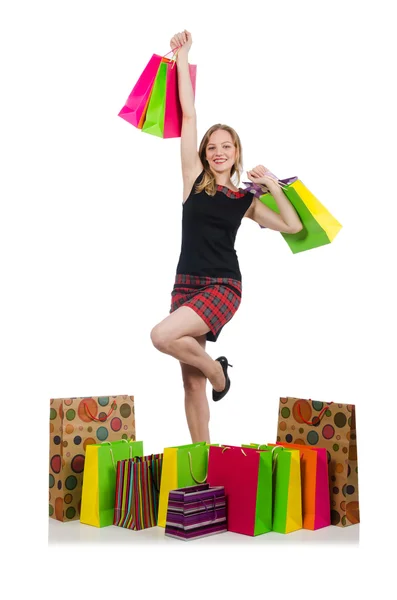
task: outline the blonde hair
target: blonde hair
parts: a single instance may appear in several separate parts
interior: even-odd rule
[[[204,190],[211,196],[215,195],[217,186],[215,176],[210,169],[206,156],[206,149],[210,138],[213,133],[219,130],[223,130],[227,132],[231,135],[236,151],[236,157],[235,162],[231,169],[231,179],[235,174],[237,182],[237,187],[240,183],[240,177],[242,170],[242,148],[240,138],[234,129],[229,126],[222,124],[215,124],[205,134],[200,144],[199,151],[199,156],[204,169],[204,173],[201,182],[195,186],[195,192],[199,193]]]

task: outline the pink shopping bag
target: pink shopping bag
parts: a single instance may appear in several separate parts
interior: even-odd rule
[[[153,54],[129,96],[125,104],[117,116],[119,116],[136,127],[142,126],[141,121],[148,103],[155,78],[159,67],[163,57],[157,54]]]
[[[207,483],[211,486],[224,486],[228,507],[228,530],[237,533],[253,536],[271,531],[272,527],[272,453],[244,447],[226,446],[215,447],[211,446],[209,451]]]
[[[181,136],[182,124],[182,110],[179,98],[178,85],[177,66],[168,66],[167,74],[166,95],[164,123],[164,138],[173,138]],[[196,81],[197,65],[189,65],[189,71],[194,95],[196,88]]]

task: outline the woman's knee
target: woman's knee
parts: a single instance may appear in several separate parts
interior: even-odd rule
[[[183,374],[183,384],[185,392],[190,394],[205,393],[206,385],[206,377],[202,374]]]
[[[153,344],[155,348],[162,352],[167,352],[169,345],[170,339],[165,333],[163,329],[160,325],[156,325],[151,331],[150,336]]]

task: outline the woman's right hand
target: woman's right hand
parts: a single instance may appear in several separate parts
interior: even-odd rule
[[[182,32],[178,33],[173,36],[170,42],[171,50],[179,49],[177,53],[184,52],[188,53],[191,47],[192,43],[192,38],[191,34],[186,29]]]

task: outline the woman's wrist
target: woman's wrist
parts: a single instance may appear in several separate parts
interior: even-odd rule
[[[188,51],[187,51],[182,48],[176,50],[176,60],[177,64],[186,62],[187,64],[188,62]]]
[[[281,189],[277,181],[272,179],[273,178],[268,178],[268,179],[265,183],[261,183],[261,186],[264,187],[272,193],[275,190]]]

